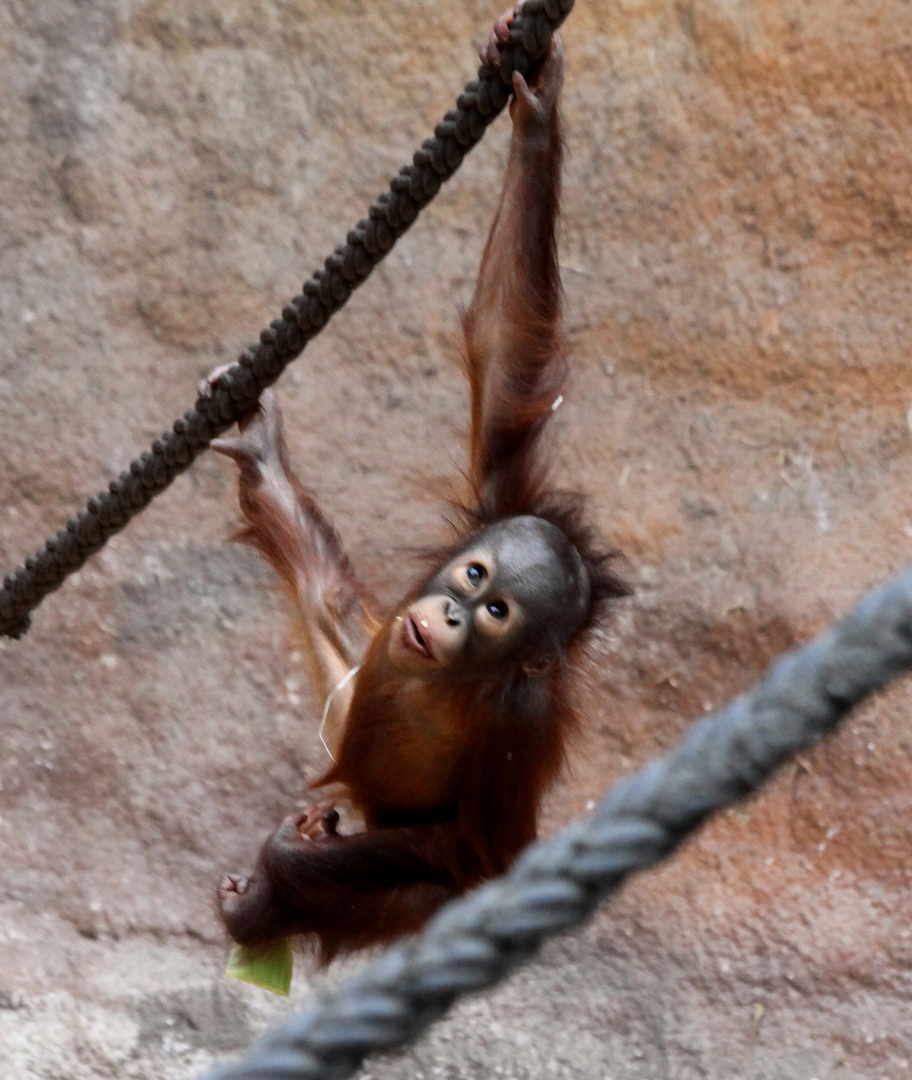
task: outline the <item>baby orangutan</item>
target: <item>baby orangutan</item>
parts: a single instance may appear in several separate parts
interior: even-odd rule
[[[267,391],[236,437],[212,444],[235,460],[240,470],[240,503],[247,522],[241,538],[261,550],[291,592],[308,636],[323,694],[345,713],[334,762],[311,789],[326,789],[307,811],[287,817],[264,842],[252,874],[223,876],[218,891],[219,911],[231,938],[245,946],[266,946],[279,937],[304,936],[323,959],[415,930],[448,899],[503,871],[535,834],[540,802],[561,768],[568,739],[578,724],[570,701],[580,645],[606,599],[627,592],[610,568],[610,557],[594,550],[576,501],[549,490],[537,446],[566,379],[567,365],[560,344],[560,285],[556,246],[561,160],[558,102],[562,79],[562,49],[557,39],[529,79],[513,75],[512,140],[502,198],[484,253],[474,297],[464,319],[466,362],[471,393],[470,486],[463,532],[386,621],[380,621],[312,494],[290,471],[276,399]],[[343,835],[335,805],[343,799],[363,818],[364,830]],[[484,55],[496,58],[510,15],[502,17]]]

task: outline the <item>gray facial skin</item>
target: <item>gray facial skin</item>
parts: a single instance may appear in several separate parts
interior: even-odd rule
[[[565,645],[584,622],[590,601],[590,581],[578,552],[557,527],[538,517],[520,516],[505,520],[476,533],[459,553],[436,572],[423,593],[396,616],[388,653],[395,667],[416,674],[481,675],[490,666],[540,653],[553,653]]]

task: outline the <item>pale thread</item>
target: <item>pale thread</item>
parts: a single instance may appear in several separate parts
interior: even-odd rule
[[[327,720],[332,703],[335,697],[348,683],[357,673],[361,669],[361,665],[357,665],[348,671],[342,679],[336,684],[327,697],[322,713],[318,734],[320,740],[331,760],[335,763],[336,760],[325,739],[324,734]]]

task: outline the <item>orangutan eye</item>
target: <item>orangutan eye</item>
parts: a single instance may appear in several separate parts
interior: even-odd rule
[[[481,598],[477,608],[477,627],[481,635],[490,639],[506,639],[516,633],[518,624],[522,622],[521,609],[518,605],[515,611],[506,600],[501,598],[490,600],[486,598]]]
[[[487,572],[484,566],[476,562],[472,562],[466,568],[465,573],[468,580],[474,587],[478,587],[483,582],[487,576]]]
[[[488,613],[495,619],[499,621],[505,619],[508,614],[508,606],[504,601],[498,600],[489,602],[486,606]]]

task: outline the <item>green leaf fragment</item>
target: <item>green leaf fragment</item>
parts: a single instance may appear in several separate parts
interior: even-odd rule
[[[290,939],[283,938],[264,946],[252,948],[234,944],[231,949],[225,975],[246,982],[282,996],[289,996],[293,970],[293,953]]]

